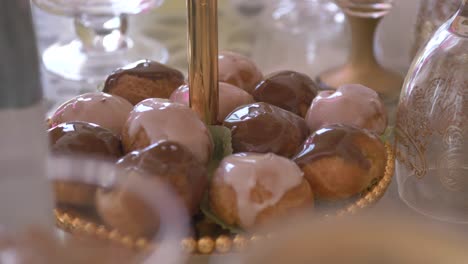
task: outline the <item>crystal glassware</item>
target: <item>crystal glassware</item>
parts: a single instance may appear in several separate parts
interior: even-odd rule
[[[264,2],[264,10],[259,20],[262,29],[255,28],[257,34],[252,54],[253,58],[266,73],[287,69],[296,70],[314,76],[320,72],[334,65],[344,62],[342,58],[346,55],[341,51],[346,48],[347,38],[345,31],[345,18],[343,13],[333,0],[273,0]]]
[[[351,29],[352,40],[347,62],[342,66],[325,71],[319,75],[318,80],[321,85],[324,89],[332,88],[335,89],[341,85],[355,83],[367,86],[378,92],[381,96],[389,109],[390,117],[394,117],[394,106],[396,106],[403,81],[403,79],[400,75],[389,70],[380,65],[375,56],[374,47],[374,40],[377,27],[382,18],[392,9],[393,4],[393,0],[335,0],[345,13]]]
[[[254,17],[260,14],[264,9],[266,4],[266,0],[230,0],[230,2],[233,8],[240,14],[244,17],[247,18]]]
[[[411,207],[424,214],[444,221],[468,223],[468,74],[468,6],[464,0],[457,13],[438,29],[434,35],[414,60],[404,84],[398,109],[396,130],[397,164],[397,177],[400,197]]]
[[[289,31],[294,34],[303,34],[312,31],[317,39],[326,38],[329,34],[333,34],[342,29],[340,24],[344,22],[344,18],[343,14],[334,1],[330,0],[276,0],[274,1],[269,1],[266,5],[265,22],[270,24],[276,29],[283,31]],[[318,28],[311,28],[310,25],[316,25]]]
[[[100,82],[115,69],[140,59],[152,59],[163,63],[168,61],[168,52],[164,45],[157,41],[140,35],[132,38],[128,37],[128,14],[138,14],[142,12],[161,5],[164,0],[32,0],[39,7],[48,12],[73,18],[77,39],[62,41],[54,44],[44,51],[42,58],[46,69],[50,72],[69,80],[92,82],[90,83]]]
[[[414,58],[419,49],[424,46],[429,39],[438,28],[444,23],[456,12],[460,2],[460,0],[422,0],[420,6],[416,24],[415,37],[414,43],[412,49],[411,58]]]

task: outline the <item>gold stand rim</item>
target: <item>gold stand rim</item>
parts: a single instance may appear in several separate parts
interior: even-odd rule
[[[54,209],[57,227],[71,234],[90,237],[113,243],[138,251],[142,251],[156,249],[157,245],[144,238],[135,238],[122,234],[117,230],[110,229],[103,225],[99,225],[93,222],[84,220],[79,217],[74,217],[65,211],[58,209]],[[186,252],[192,254],[224,254],[241,251],[247,247],[249,243],[253,243],[267,239],[271,239],[270,235],[265,236],[255,235],[245,236],[247,235],[238,235],[232,236],[222,235],[216,238],[208,237],[202,237],[198,239],[191,237],[182,240],[180,244],[182,249]],[[394,173],[395,158],[391,143],[386,143],[385,146],[387,153],[387,162],[384,175],[377,184],[376,184],[364,195],[358,200],[344,208],[339,210],[334,214],[325,215],[324,217],[340,217],[348,215],[353,215],[366,208],[370,207],[379,201],[386,192],[392,180]]]

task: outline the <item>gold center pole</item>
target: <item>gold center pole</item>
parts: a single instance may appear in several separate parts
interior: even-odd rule
[[[218,110],[218,33],[217,0],[187,0],[188,14],[188,49],[189,71],[190,103],[191,108],[200,115],[206,124],[215,124]]]

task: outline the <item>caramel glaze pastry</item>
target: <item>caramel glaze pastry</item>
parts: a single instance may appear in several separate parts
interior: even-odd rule
[[[333,201],[349,198],[360,193],[370,186],[374,179],[378,179],[383,177],[386,163],[386,153],[384,144],[374,134],[369,131],[349,126],[339,125],[332,125],[318,130],[307,139],[299,152],[293,159],[301,168],[311,186],[312,190],[318,199]]]
[[[254,99],[258,102],[265,102],[279,107],[294,113],[303,117],[305,117],[312,100],[316,97],[319,91],[318,85],[307,75],[293,71],[279,71],[281,72],[274,73],[266,77],[263,81],[258,84],[253,92]]]
[[[247,152],[266,153],[271,152],[286,157],[292,157],[297,151],[308,135],[308,129],[304,120],[299,116],[275,106],[265,103],[255,103],[239,107],[224,119],[224,125],[232,130],[232,141],[234,152]]]
[[[162,142],[152,145],[142,150],[131,152],[117,162],[117,166],[123,169],[127,173],[121,174],[127,177],[145,177],[156,178],[168,184],[183,201],[191,215],[198,213],[200,203],[204,193],[207,183],[207,174],[205,166],[196,159],[195,157],[188,149],[177,143],[169,141],[162,141]],[[139,197],[123,189],[116,188],[107,190],[101,189],[98,192],[96,202],[98,212],[104,221],[109,225],[127,234],[137,236],[151,236],[159,229],[159,219],[156,212],[152,212]],[[132,171],[137,173],[132,175]]]
[[[86,157],[92,157],[104,159],[108,159],[114,161],[121,157],[122,153],[120,140],[111,131],[94,124],[83,122],[70,122],[64,123],[48,130],[51,152],[56,155],[86,155]],[[84,207],[94,206],[96,187],[93,185],[82,183],[79,178],[73,183],[73,175],[66,175],[70,177],[68,181],[64,181],[54,180],[54,186],[56,201],[60,204]]]
[[[179,71],[154,61],[147,60],[143,60],[131,64],[116,71],[107,78],[104,88],[104,92],[120,96],[126,99],[134,105],[148,98],[169,98],[172,92],[185,83],[184,75]]]
[[[214,213],[227,224],[238,226],[246,230],[286,216],[290,216],[295,211],[306,208],[310,211],[313,206],[313,194],[308,183],[299,167],[292,160],[270,153],[265,154],[251,153],[239,153],[227,157],[223,160],[214,175],[211,184],[209,194],[210,205]]]
[[[257,84],[262,81],[263,77],[262,73],[258,67],[251,59],[240,54],[228,51],[221,51],[218,58],[219,64],[219,81],[228,83],[240,88],[244,90],[249,93],[252,93]]]

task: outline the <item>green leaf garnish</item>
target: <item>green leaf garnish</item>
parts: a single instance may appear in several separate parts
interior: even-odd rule
[[[105,86],[105,82],[101,82],[97,87],[97,91],[102,92],[104,91]]]
[[[213,158],[218,160],[222,160],[225,157],[232,154],[233,153],[232,144],[232,137],[231,130],[228,128],[224,126],[209,126],[209,129],[213,139],[214,143],[214,149]]]
[[[231,131],[227,127],[221,126],[209,126],[209,130],[211,134],[213,141],[214,145],[214,149],[211,161],[208,165],[208,173],[209,180],[210,182],[215,171],[219,166],[222,160],[233,153],[232,142],[232,136]],[[240,228],[230,225],[226,223],[213,213],[210,207],[209,201],[208,192],[206,192],[201,204],[200,208],[205,217],[213,223],[218,225],[222,228],[234,234],[242,233],[243,232]]]
[[[380,137],[381,141],[384,142],[388,142],[393,140],[394,132],[393,134],[394,130],[394,127],[390,126],[389,126]]]
[[[230,155],[233,153],[232,144],[232,136],[231,131],[227,127],[221,126],[209,126],[209,130],[211,134],[213,141],[214,145],[214,149],[210,163],[208,165],[209,178],[211,181],[211,177],[216,169],[217,169],[220,163],[225,157]]]

